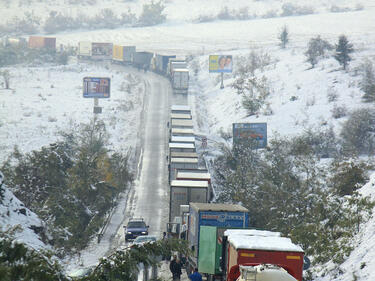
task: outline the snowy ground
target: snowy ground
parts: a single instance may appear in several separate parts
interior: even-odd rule
[[[125,154],[127,150],[135,147],[137,140],[137,127],[142,105],[144,86],[134,73],[130,77],[127,73],[117,71],[112,68],[110,70],[100,65],[92,65],[84,63],[74,63],[67,66],[35,67],[13,67],[7,68],[11,74],[10,90],[0,90],[0,162],[3,162],[16,145],[24,152],[28,152],[54,142],[59,138],[58,131],[67,131],[79,123],[88,123],[94,118],[93,109],[94,103],[93,99],[83,97],[82,89],[83,77],[111,77],[111,99],[100,99],[99,104],[103,109],[103,113],[98,118],[104,121],[110,136],[110,147]],[[126,91],[127,85],[130,85],[130,92]]]
[[[235,1],[205,1],[206,8],[202,8],[200,0],[180,1],[166,1],[169,22],[155,27],[73,32],[55,35],[59,44],[76,46],[80,40],[103,41],[136,46],[138,50],[145,50],[176,54],[193,54],[201,70],[197,77],[192,77],[190,97],[194,117],[200,133],[209,136],[209,146],[219,139],[218,132],[222,127],[224,131],[230,130],[232,122],[267,122],[269,138],[276,134],[291,135],[299,133],[309,127],[332,126],[337,132],[345,118],[333,119],[331,110],[335,106],[344,106],[349,110],[363,107],[359,85],[360,76],[355,76],[355,67],[361,64],[365,58],[375,59],[375,1],[314,1],[316,14],[306,16],[263,19],[259,18],[247,21],[219,21],[197,24],[191,22],[201,14],[216,14],[225,5],[238,9],[250,1],[243,0]],[[55,67],[10,67],[12,91],[0,90],[0,163],[4,161],[16,143],[22,151],[28,152],[55,141],[58,137],[57,131],[69,128],[71,122],[86,122],[92,118],[93,101],[82,97],[82,78],[86,76],[103,76],[112,78],[112,99],[99,101],[103,109],[102,117],[110,131],[112,147],[124,151],[136,145],[138,117],[141,109],[143,85],[135,83],[130,94],[123,91],[121,85],[130,79],[122,72],[102,65],[77,64],[73,63],[67,66]],[[247,54],[252,50],[268,52],[277,62],[266,68],[264,73],[271,83],[272,93],[268,100],[274,115],[264,115],[264,111],[257,116],[248,117],[240,106],[240,98],[229,86],[233,81],[232,76],[226,76],[225,89],[220,91],[216,74],[208,74],[208,54],[231,54],[235,57]],[[344,273],[335,279],[331,274],[318,281],[340,280],[347,281],[354,279],[353,271],[360,281],[375,279],[374,244],[375,220],[371,219],[361,230],[355,241],[359,245],[342,266]],[[348,72],[341,71],[336,61],[330,58],[322,60],[315,69],[309,70],[303,54],[309,39],[318,35],[334,44],[340,34],[345,34],[356,50]],[[271,9],[280,10],[282,3],[297,1],[252,1],[254,11],[260,16]],[[284,24],[288,26],[290,33],[290,42],[286,50],[279,50],[277,35]],[[341,13],[327,13],[332,4],[353,9],[359,4],[364,5],[364,10]],[[373,175],[371,181],[361,190],[374,198],[375,179]],[[333,103],[328,102],[327,93],[333,90],[337,92],[339,98]],[[3,18],[23,12],[23,7],[12,14],[6,9],[0,9],[0,14]],[[47,8],[38,9],[40,3],[34,6],[34,12],[46,14]],[[104,0],[102,6],[85,6],[86,10],[104,8]],[[70,12],[63,4],[53,7]],[[299,5],[311,5],[311,1],[298,1]],[[168,276],[168,270],[164,270],[162,275]],[[120,2],[111,2],[114,8]],[[293,96],[299,97],[294,101],[289,100]],[[1,214],[3,219],[6,211],[2,209]]]

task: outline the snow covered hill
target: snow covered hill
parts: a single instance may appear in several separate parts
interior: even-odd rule
[[[5,179],[0,171],[0,187],[3,191],[3,200],[0,199],[0,230],[3,232],[11,232],[18,242],[27,244],[28,246],[37,250],[42,249],[46,250],[51,248],[51,246],[45,244],[42,240],[42,235],[47,235],[42,222],[35,213],[26,208],[22,202],[16,198],[4,183]]]

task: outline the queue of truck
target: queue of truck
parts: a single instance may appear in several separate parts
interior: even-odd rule
[[[301,247],[293,243],[289,238],[283,237],[277,232],[249,229],[251,215],[245,207],[239,205],[211,203],[213,199],[213,192],[211,176],[205,166],[201,166],[195,144],[195,138],[191,111],[188,106],[180,105],[172,105],[170,113],[170,122],[168,122],[169,138],[169,157],[168,166],[170,199],[169,204],[169,221],[166,228],[168,236],[187,240],[191,254],[186,258],[185,267],[188,275],[196,269],[209,280],[234,281],[256,280],[261,281],[302,281],[302,277],[304,261],[304,253]]]

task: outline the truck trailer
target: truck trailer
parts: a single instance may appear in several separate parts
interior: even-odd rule
[[[172,76],[172,84],[173,92],[179,94],[186,94],[188,93],[189,81],[189,70],[185,68],[179,68],[177,69],[173,69]]]
[[[192,202],[199,202],[203,203],[207,202],[208,198],[208,183],[205,181],[190,181],[176,180],[172,180],[170,186],[170,204],[169,221],[174,222],[176,217],[180,216],[180,205],[187,205]]]
[[[247,228],[249,224],[249,217],[248,210],[244,207],[239,205],[227,204],[201,203],[193,203],[190,203],[189,214],[187,237],[189,247],[193,253],[187,260],[187,272],[192,272],[197,266],[198,268],[199,246],[200,233],[203,226],[209,226],[222,227],[223,229],[232,228]],[[215,241],[216,244],[217,239]]]

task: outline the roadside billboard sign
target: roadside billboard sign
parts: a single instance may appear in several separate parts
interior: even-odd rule
[[[212,73],[232,73],[233,60],[232,55],[210,55],[209,58],[209,72]]]
[[[87,77],[83,78],[83,97],[88,98],[109,98],[110,96],[110,78],[90,77]]]
[[[237,143],[241,141],[247,140],[249,139],[256,140],[257,144],[257,148],[265,148],[267,145],[267,123],[233,123],[233,143]]]

